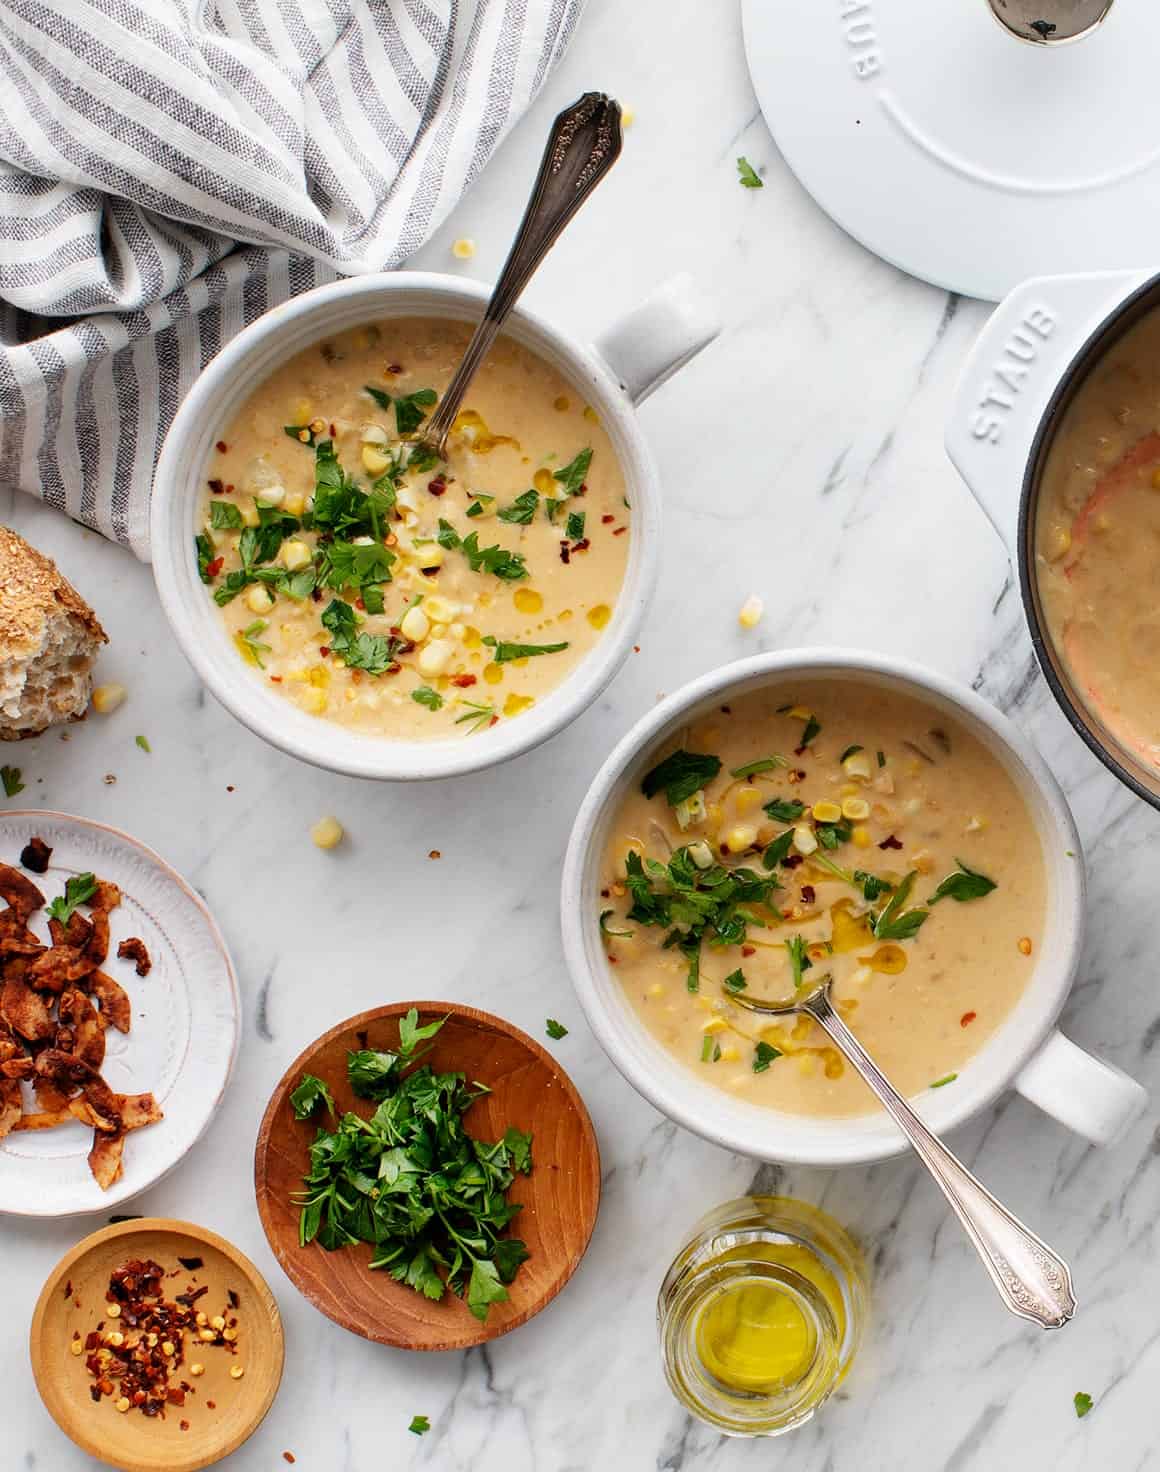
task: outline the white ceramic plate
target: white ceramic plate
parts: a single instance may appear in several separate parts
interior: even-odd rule
[[[148,1188],[175,1166],[202,1134],[216,1110],[231,1073],[238,1041],[239,1003],[235,973],[224,940],[203,902],[186,882],[154,852],[118,829],[62,813],[17,811],[0,815],[0,861],[18,866],[20,850],[37,834],[54,850],[47,874],[31,876],[50,902],[73,874],[89,871],[120,886],[123,903],[110,915],[110,958],[105,968],[128,991],[133,1021],[128,1035],[108,1030],[102,1076],[117,1093],[153,1092],[166,1116],[159,1123],[131,1132],[125,1139],[122,1178],[103,1192],[91,1175],[87,1161],[93,1133],[79,1123],[8,1135],[0,1144],[0,1213],[53,1217],[110,1209]],[[153,964],[147,976],[139,978],[131,962],[116,960],[116,943],[132,935],[144,940]],[[32,917],[31,928],[43,938],[48,937],[43,909]]]
[[[862,244],[902,269],[949,290],[996,301],[1027,276],[1142,265],[1154,260],[1160,215],[1160,92],[1154,77],[1160,49],[1160,4],[1119,0],[1097,31],[1070,45],[1038,48],[1013,38],[998,25],[984,0],[841,0],[790,6],[770,0],[743,0],[745,43],[754,86],[768,125],[786,162],[819,205]]]

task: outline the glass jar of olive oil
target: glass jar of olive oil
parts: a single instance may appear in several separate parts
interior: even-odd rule
[[[740,1436],[778,1435],[807,1421],[843,1379],[860,1342],[867,1310],[867,1283],[861,1252],[842,1227],[816,1207],[784,1197],[746,1197],[723,1204],[703,1217],[667,1272],[658,1300],[658,1323],[664,1368],[671,1390],[688,1410],[726,1434]]]

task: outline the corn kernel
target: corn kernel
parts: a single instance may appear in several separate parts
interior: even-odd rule
[[[822,800],[814,804],[812,808],[812,815],[816,821],[826,823],[836,823],[842,818],[842,810],[838,803],[826,800]]]
[[[448,624],[436,623],[430,627],[430,634],[433,640],[443,640],[447,636],[449,629]],[[519,663],[519,661],[514,662]]]
[[[476,244],[473,239],[466,237],[455,239],[450,250],[456,259],[465,260],[473,258],[476,252]]]
[[[426,678],[444,673],[454,653],[454,646],[446,640],[434,639],[427,643],[421,650],[417,661],[419,672]]]
[[[127,690],[124,685],[117,683],[109,683],[97,687],[92,693],[92,704],[95,711],[101,715],[110,714],[122,704],[127,696]]]
[[[312,687],[303,691],[299,701],[301,707],[307,714],[321,715],[327,710],[328,698],[324,690]]]
[[[282,506],[286,496],[286,488],[279,481],[260,487],[256,499],[263,505],[275,508]]]
[[[262,584],[257,584],[249,589],[246,596],[246,602],[249,609],[259,615],[267,613],[273,608],[275,600],[268,590]]]
[[[380,447],[386,446],[389,442],[389,437],[386,431],[381,425],[371,422],[366,422],[362,427],[360,434],[362,444],[368,444]]]
[[[714,1016],[705,1021],[702,1026],[702,1033],[711,1035],[718,1033],[726,1029],[727,1025],[725,1019],[719,1016]]]
[[[313,559],[310,547],[303,540],[291,539],[283,543],[279,553],[279,559],[284,567],[289,571],[299,571],[310,565]]]
[[[808,855],[816,851],[818,847],[818,841],[812,829],[805,825],[799,825],[794,828],[793,847],[801,854]]]
[[[699,839],[688,845],[688,856],[699,870],[706,870],[713,866],[714,860],[709,844],[704,839]]]
[[[757,626],[761,619],[764,609],[763,599],[756,595],[750,595],[743,604],[738,614],[738,623],[742,628],[751,629]]]
[[[755,844],[757,833],[756,826],[751,824],[736,824],[725,832],[721,845],[722,849],[727,849],[732,853],[743,853]]]
[[[283,508],[287,514],[296,517],[301,517],[305,509],[305,498],[303,494],[298,492],[287,493]]]
[[[921,874],[930,874],[934,867],[934,859],[929,850],[921,849],[911,856],[911,866]]]
[[[330,850],[337,846],[344,836],[343,826],[335,817],[327,815],[314,824],[310,831],[312,841],[319,849]],[[212,1321],[213,1327],[221,1328],[225,1323],[216,1317]]]
[[[427,636],[430,630],[430,623],[426,614],[420,606],[416,605],[408,610],[404,616],[400,625],[401,631],[406,638],[416,643],[423,641]]]
[[[850,754],[842,763],[843,770],[848,777],[865,781],[870,779],[872,772],[869,754],[864,750]]]
[[[738,1061],[740,1054],[738,1048],[733,1045],[728,1045],[721,1049],[721,1061],[734,1062]]]
[[[870,833],[864,826],[858,825],[853,828],[851,836],[852,842],[856,847],[864,849],[871,846],[872,840]]]
[[[864,799],[857,797],[846,797],[841,804],[842,817],[855,821],[865,820],[870,814],[870,805]]]
[[[452,622],[461,609],[459,604],[439,594],[431,594],[425,598],[422,606],[425,614],[432,623],[442,623],[447,624]]]
[[[1017,947],[1020,953],[1025,956],[1029,956],[1032,951],[1032,942],[1030,937],[1023,936],[1017,941]]]
[[[249,503],[239,508],[242,521],[244,526],[250,528],[257,528],[260,524],[260,516],[255,502],[251,500]]]
[[[364,468],[369,474],[379,476],[388,469],[392,458],[374,445],[363,443],[361,450],[361,460]]]

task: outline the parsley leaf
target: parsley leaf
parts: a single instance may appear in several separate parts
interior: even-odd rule
[[[569,497],[577,494],[584,482],[593,456],[593,451],[589,446],[577,454],[571,462],[553,473],[555,480],[561,484],[564,496]]]
[[[690,797],[718,775],[722,765],[720,759],[712,754],[694,753],[681,748],[669,755],[646,774],[641,783],[641,790],[648,799],[663,790],[669,806],[675,807]]]
[[[773,820],[785,823],[795,823],[804,811],[804,804],[798,800],[777,798],[764,805],[764,811]]]
[[[437,711],[443,707],[444,701],[439,692],[428,686],[420,686],[410,692],[413,701],[428,708],[433,711]]]
[[[47,908],[49,918],[56,919],[63,925],[67,925],[78,906],[90,902],[97,890],[97,881],[93,872],[84,872],[66,879],[65,894],[53,900]]]
[[[472,532],[467,538],[461,538],[453,526],[444,519],[440,518],[436,540],[445,548],[451,550],[461,550],[468,559],[473,572],[486,571],[506,580],[517,580],[528,576],[523,555],[511,553],[498,545],[481,549],[478,544],[478,533]]]
[[[775,752],[768,757],[759,759],[740,767],[731,770],[730,775],[736,778],[745,778],[789,765],[787,759]]]
[[[746,989],[747,985],[742,969],[738,968],[724,978],[722,985],[727,991],[736,993]]]
[[[379,408],[385,411],[389,409],[392,401],[391,395],[384,391],[370,385],[364,385],[364,390],[375,402]]]
[[[1090,1394],[1081,1391],[1074,1394],[1073,1403],[1077,1418],[1081,1419],[1089,1413],[1094,1404],[1093,1399]]]
[[[646,866],[637,852],[631,849],[625,860],[626,885],[633,902],[625,918],[640,925],[661,927],[669,931],[664,943],[666,948],[677,947],[690,959],[688,985],[696,991],[699,979],[699,953],[703,940],[715,947],[742,943],[751,924],[762,928],[766,924],[755,908],[768,905],[770,895],[779,887],[775,878],[744,867],[730,868],[717,864],[703,870],[695,864],[686,846],[674,851],[667,865],[649,858]]]
[[[3,790],[6,797],[13,797],[25,790],[25,785],[22,781],[20,769],[9,765],[5,765],[0,768],[0,782],[3,786]]]
[[[376,481],[370,493],[363,492],[343,470],[331,439],[324,439],[316,444],[314,505],[310,515],[310,526],[317,531],[330,533],[335,539],[351,539],[367,534],[381,543],[385,521],[397,502],[393,480],[399,473],[396,465]]]
[[[336,1114],[335,1104],[329,1088],[323,1080],[306,1072],[298,1085],[290,1094],[290,1102],[296,1119],[305,1120],[314,1113],[319,1103],[323,1103],[332,1117]]]
[[[394,402],[397,431],[400,437],[412,433],[420,426],[428,411],[436,402],[437,398],[436,392],[431,389],[420,389],[408,395],[396,397]]]
[[[772,1062],[783,1055],[780,1050],[763,1041],[759,1041],[756,1046],[752,1066],[752,1072],[759,1073],[766,1071]]]
[[[872,902],[882,894],[889,892],[894,888],[889,882],[880,876],[859,869],[854,871],[853,878],[856,884],[861,886],[864,898],[868,902]]]
[[[309,425],[287,425],[283,427],[286,435],[297,442],[312,448],[316,443],[316,437]]]
[[[823,848],[833,850],[841,844],[849,841],[852,833],[851,823],[843,819],[833,823],[818,823],[815,830],[819,842]]]
[[[749,189],[757,189],[765,187],[763,181],[748,160],[743,156],[736,159],[740,185]]]
[[[957,1080],[958,1073],[951,1073],[931,1083],[929,1087],[933,1089],[945,1086]]]
[[[798,750],[809,747],[821,731],[821,724],[812,713],[807,720],[802,735]]]
[[[147,738],[143,735],[138,734],[135,738],[135,743],[140,749],[148,754],[151,754],[151,747]]]
[[[196,535],[194,539],[198,573],[202,582],[208,585],[212,585],[213,577],[209,571],[211,563],[216,559],[216,551],[208,534],[203,532]]]
[[[583,539],[586,517],[585,512],[569,513],[565,527],[565,534],[568,539],[575,541]]]
[[[807,953],[806,943],[802,936],[798,934],[784,942],[790,961],[795,989],[799,989],[802,984],[804,971],[811,968],[812,963]]]
[[[499,1278],[498,1270],[494,1263],[486,1259],[475,1259],[472,1264],[470,1279],[467,1292],[467,1305],[472,1314],[481,1321],[486,1321],[488,1310],[491,1304],[508,1300],[509,1294]]]
[[[321,621],[331,634],[331,648],[348,668],[361,669],[373,675],[382,675],[394,665],[400,645],[396,638],[358,632],[358,620],[351,605],[338,598],[331,600],[321,616]]]
[[[417,1435],[422,1435],[430,1430],[430,1422],[428,1417],[424,1415],[414,1415],[408,1428],[409,1431]]]
[[[961,859],[955,858],[959,870],[943,878],[927,902],[930,906],[949,896],[959,902],[964,902],[985,896],[996,888],[996,883],[986,876],[964,864]]]
[[[569,648],[569,642],[564,642],[546,645],[536,645],[496,640],[494,636],[483,636],[482,643],[494,650],[493,658],[497,665],[523,658],[560,652]]]
[[[210,502],[210,527],[214,530],[240,530],[244,525],[240,509],[236,504],[216,499]]]
[[[793,829],[788,829],[766,847],[762,857],[763,866],[768,870],[773,870],[787,858],[794,838]]]
[[[534,489],[529,489],[516,498],[512,504],[497,511],[498,519],[507,523],[526,525],[531,523],[539,503],[539,493]]]
[[[903,909],[915,883],[917,871],[912,870],[905,877],[894,892],[887,904],[872,921],[873,933],[877,939],[897,941],[913,938],[928,916],[929,910],[920,908]]]
[[[555,1019],[549,1018],[546,1021],[546,1030],[548,1037],[554,1040],[558,1040],[568,1035],[568,1029]]]
[[[348,587],[356,588],[364,595],[370,587],[392,581],[392,568],[396,558],[394,553],[380,543],[358,544],[348,541],[334,540],[321,547],[318,574],[318,585],[340,591]],[[381,607],[373,611],[382,612]]]

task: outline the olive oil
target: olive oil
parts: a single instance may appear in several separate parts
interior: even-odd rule
[[[667,1273],[658,1304],[658,1320],[666,1375],[673,1393],[690,1410],[728,1435],[774,1435],[802,1423],[821,1405],[847,1372],[859,1341],[865,1314],[866,1288],[860,1252],[841,1227],[817,1208],[785,1198],[762,1197],[729,1202],[703,1218]]]

